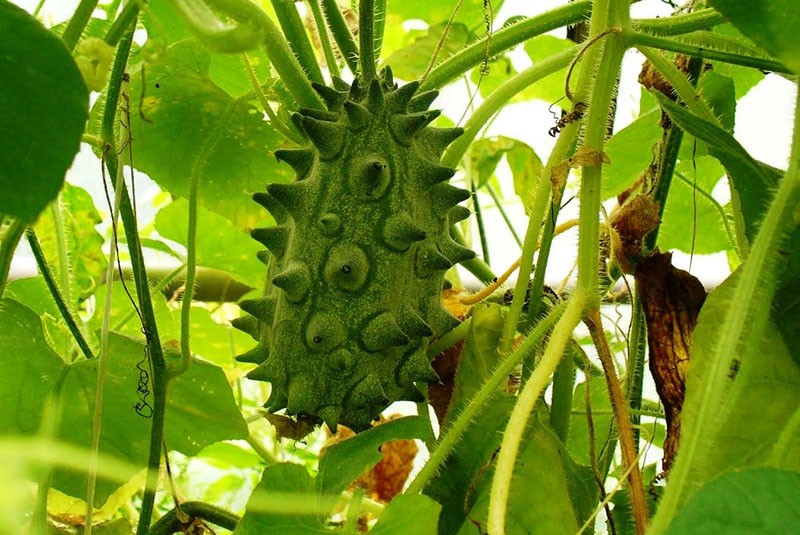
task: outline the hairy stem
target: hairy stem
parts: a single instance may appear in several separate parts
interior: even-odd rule
[[[38,239],[33,228],[29,226],[26,232],[27,240],[36,260],[37,266],[50,292],[63,319],[76,342],[86,358],[92,360],[94,356],[89,346],[73,316],[62,296],[45,257]]]
[[[98,3],[98,0],[81,0],[69,21],[62,35],[62,39],[67,49],[72,53],[83,32],[90,19],[92,14]]]
[[[688,13],[667,17],[651,19],[642,19],[632,21],[632,27],[641,33],[653,36],[658,35],[666,36],[671,35],[677,35],[696,31],[709,29],[726,22],[725,17],[713,8],[705,8]]]
[[[339,7],[337,0],[321,0],[328,26],[346,63],[353,74],[358,73],[358,64],[359,56],[358,47],[355,40]]]
[[[312,12],[317,31],[327,67],[330,72],[331,76],[336,77],[340,76],[339,66],[334,54],[331,44],[327,26],[320,6],[319,0],[309,0],[308,3]]]
[[[586,322],[603,368],[610,399],[611,406],[619,433],[619,440],[621,445],[623,466],[628,474],[628,480],[637,535],[644,535],[648,522],[648,513],[641,476],[637,460],[637,454],[634,442],[627,402],[621,388],[612,356],[610,352],[603,328],[599,309],[590,311]]]
[[[284,35],[290,47],[294,52],[301,66],[311,80],[318,83],[324,83],[322,72],[316,59],[313,48],[293,0],[271,0],[271,4],[275,12]]]
[[[515,404],[503,435],[503,439],[497,458],[494,477],[492,482],[488,516],[488,531],[490,535],[501,535],[505,533],[505,518],[512,477],[520,444],[526,429],[528,420],[536,401],[545,389],[560,361],[573,330],[581,319],[586,301],[586,295],[579,287],[571,297],[565,309],[561,306],[553,310],[565,310],[553,329],[543,355],[527,381]]]
[[[415,494],[422,491],[452,452],[455,446],[464,435],[473,420],[480,410],[491,398],[505,381],[513,370],[544,338],[555,323],[565,312],[565,304],[553,308],[545,318],[528,335],[521,345],[500,363],[489,378],[448,428],[444,430],[437,447],[431,452],[430,458],[406,490],[405,494]]]
[[[359,51],[360,77],[363,87],[367,87],[370,81],[376,77],[374,23],[375,11],[374,0],[359,0]]]

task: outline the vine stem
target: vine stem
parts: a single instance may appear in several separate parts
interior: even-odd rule
[[[271,4],[276,15],[284,35],[304,71],[313,82],[324,83],[322,72],[316,59],[314,51],[296,7],[296,3],[292,0],[272,0]]]
[[[168,512],[155,523],[151,526],[150,535],[169,535],[181,531],[186,525],[181,521],[179,512],[188,515],[190,519],[198,518],[226,529],[233,531],[240,520],[240,517],[228,511],[207,503],[195,501],[191,501],[182,503]]]
[[[488,534],[493,535],[505,535],[505,518],[512,477],[519,447],[526,430],[528,418],[537,400],[548,384],[561,359],[572,332],[582,318],[587,297],[580,286],[570,298],[563,314],[553,329],[541,360],[525,383],[512,412],[505,430],[497,458],[494,477],[492,481],[488,517]]]
[[[50,292],[63,319],[76,342],[86,358],[90,360],[94,358],[93,353],[74,319],[68,306],[63,297],[53,276],[43,252],[39,241],[33,228],[29,226],[26,232],[27,240],[36,260],[38,268]]]
[[[358,57],[359,59],[358,47],[343,15],[339,8],[337,0],[321,0],[328,26],[347,65],[353,74],[358,73]]]
[[[622,453],[623,464],[627,472],[637,535],[644,535],[648,522],[648,513],[641,476],[638,463],[626,398],[623,394],[611,353],[603,330],[601,316],[598,309],[589,312],[586,322],[603,368],[610,399],[610,403],[617,425]]]
[[[332,48],[328,31],[320,5],[319,0],[309,0],[308,3],[312,12],[318,35],[328,69],[332,77],[340,77],[340,72],[339,67]]]
[[[711,353],[707,355],[707,378],[693,396],[688,395],[684,410],[691,406],[694,410],[693,428],[682,437],[681,446],[670,474],[670,480],[652,525],[651,534],[656,535],[664,533],[672,520],[689,498],[705,481],[692,476],[692,468],[704,460],[719,431],[731,394],[732,382],[726,377],[732,361],[744,348],[758,348],[767,324],[777,284],[779,248],[786,237],[798,224],[796,213],[800,197],[800,91],[796,101],[792,146],[788,169],[783,178],[752,245],[750,253],[741,268],[741,273],[730,302],[736,305],[729,308],[717,335],[717,341]]]
[[[67,49],[72,52],[80,38],[92,14],[98,3],[98,0],[81,0],[78,6],[74,12],[69,22],[62,35],[62,39]]]
[[[566,305],[560,304],[552,309],[527,336],[520,346],[500,363],[489,378],[457,417],[451,426],[444,430],[437,447],[432,451],[429,459],[406,490],[404,494],[415,494],[421,492],[446,460],[455,446],[463,436],[480,409],[489,401],[513,370],[544,338],[552,327],[562,316],[565,312]]]
[[[224,120],[220,121],[217,129],[210,133],[204,141],[192,166],[190,177],[190,184],[188,201],[189,205],[187,239],[186,277],[181,306],[181,362],[177,367],[170,370],[170,378],[180,375],[188,369],[192,360],[191,345],[191,312],[196,280],[197,264],[197,230],[199,178],[206,164],[211,153],[225,128],[237,102],[233,101],[225,112]]]

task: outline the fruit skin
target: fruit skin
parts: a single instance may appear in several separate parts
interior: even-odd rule
[[[297,180],[289,184],[269,184],[267,191],[254,194],[254,199],[270,211],[277,225],[252,231],[252,236],[268,248],[268,280],[263,297],[240,302],[241,308],[250,315],[234,320],[234,326],[251,334],[260,343],[238,360],[258,364],[247,377],[272,383],[272,395],[265,406],[272,411],[285,409],[299,418],[323,420],[333,429],[339,422],[358,431],[369,427],[372,420],[395,399],[419,400],[421,396],[413,383],[437,380],[425,351],[430,341],[451,329],[459,322],[440,305],[444,272],[454,264],[473,257],[475,253],[458,245],[449,235],[450,224],[465,217],[465,208],[456,205],[469,197],[467,192],[446,183],[455,171],[439,164],[443,150],[462,133],[461,129],[440,129],[427,126],[440,113],[426,110],[436,94],[423,93],[415,97],[416,81],[398,88],[388,69],[363,89],[356,80],[346,93],[339,79],[335,88],[314,86],[329,106],[327,111],[301,109],[293,118],[311,142],[307,148],[276,151],[276,157],[294,168]]]

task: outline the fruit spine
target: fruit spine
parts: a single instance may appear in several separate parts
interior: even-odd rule
[[[400,399],[421,400],[414,383],[437,380],[425,351],[430,340],[452,329],[458,322],[440,305],[444,272],[454,264],[473,257],[475,253],[457,244],[449,235],[450,224],[468,217],[469,211],[457,204],[469,198],[468,192],[447,184],[455,171],[438,163],[445,148],[463,132],[460,128],[443,129],[427,126],[440,112],[427,109],[438,93],[431,91],[417,94],[418,82],[397,87],[388,68],[363,89],[356,80],[351,86],[337,79],[333,87],[314,85],[327,104],[327,111],[302,109],[292,118],[312,144],[307,148],[276,151],[276,157],[296,170],[296,181],[289,184],[273,183],[253,198],[270,211],[277,224],[250,233],[270,251],[261,258],[268,264],[268,283],[263,297],[239,303],[249,315],[233,321],[235,326],[256,338],[259,344],[238,360],[259,364],[247,377],[272,383],[272,393],[265,406],[273,411],[286,408],[288,414],[323,420],[334,430],[338,422],[361,431],[390,403]]]

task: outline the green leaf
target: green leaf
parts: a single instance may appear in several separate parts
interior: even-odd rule
[[[78,68],[60,39],[45,28],[24,10],[7,2],[1,2],[0,7],[0,77],[3,81],[3,97],[0,101],[0,139],[4,140],[0,148],[0,213],[11,215],[27,222],[33,222],[41,211],[54,199],[63,185],[65,174],[78,150],[88,113],[88,92]]]
[[[223,271],[230,274],[238,280],[253,287],[258,287],[263,284],[265,269],[263,264],[256,257],[256,253],[264,248],[225,218],[198,206],[196,244],[196,254],[198,265]],[[188,201],[179,199],[161,209],[156,216],[155,228],[163,237],[177,242],[185,246],[188,232]]]
[[[0,376],[0,397],[3,401],[4,408],[0,413],[0,434],[6,435],[21,434],[33,434],[37,432],[47,398],[61,379],[66,364],[48,345],[45,339],[40,318],[36,313],[17,301],[7,298],[0,301],[0,355],[3,355],[3,372]]]
[[[509,494],[506,532],[510,535],[538,533],[574,535],[578,530],[578,522],[571,494],[571,468],[566,451],[548,424],[546,412],[539,410],[533,415],[519,452]],[[478,474],[465,503],[471,507],[467,521],[462,525],[459,535],[476,533],[476,522],[485,529],[490,496],[491,482],[495,470],[485,470]]]
[[[266,218],[266,212],[250,199],[250,194],[263,189],[267,182],[289,182],[293,174],[287,166],[280,166],[272,154],[283,139],[262,116],[262,112],[247,100],[233,98],[212,81],[209,75],[211,56],[196,40],[184,40],[170,47],[159,62],[147,67],[146,88],[143,95],[142,76],[132,74],[131,103],[141,103],[140,113],[134,108],[131,116],[135,166],[174,195],[188,197],[191,178],[197,176],[199,187],[198,199],[202,206],[232,221],[241,228],[251,227]]]
[[[535,191],[535,187],[543,172],[543,165],[539,157],[531,147],[514,139],[514,143],[506,153],[506,159],[512,173],[515,193],[519,196],[527,211],[529,210],[533,202],[533,196]]]
[[[412,533],[416,535],[438,535],[438,518],[441,506],[430,498],[422,495],[400,495],[393,499],[382,513],[377,523],[369,532],[373,535],[406,535]]]
[[[780,279],[779,286],[774,299],[773,317],[795,362],[800,366],[800,331],[797,320],[800,315],[800,229],[796,229],[792,235],[787,241],[781,253],[789,261]]]
[[[452,423],[454,415],[458,415],[469,400],[473,398],[484,383],[488,380],[498,363],[498,359],[496,351],[502,331],[504,319],[501,306],[495,304],[477,305],[472,310],[472,320],[461,355],[455,379],[455,384],[448,411],[446,426]]]
[[[477,140],[470,145],[469,153],[471,170],[477,181],[475,185],[476,189],[483,187],[492,177],[498,164],[504,155],[519,142],[513,139],[503,136],[491,138],[485,138]]]
[[[800,533],[800,502],[796,499],[800,494],[800,473],[769,468],[756,468],[735,472],[729,472],[701,488],[672,522],[666,532],[669,535],[703,535],[711,533],[723,533],[727,535]]]
[[[432,26],[439,23],[446,23],[451,17],[457,3],[445,2],[431,2],[427,0],[387,0],[387,13],[399,16],[402,20],[421,19]],[[462,22],[471,27],[483,23],[484,0],[464,0],[459,6],[455,16],[455,22]],[[502,5],[503,1],[492,1],[492,10],[497,13]]]
[[[797,46],[797,29],[800,25],[800,13],[794,0],[765,0],[758,2],[743,2],[736,0],[711,0],[710,5],[719,11],[738,29],[756,44],[783,62],[796,73],[800,73],[800,50]]]
[[[800,388],[800,368],[792,359],[779,333],[770,321],[759,344],[752,347],[740,348],[736,354],[730,355],[732,368],[725,370],[725,377],[711,377],[708,363],[718,339],[718,329],[728,312],[735,305],[731,300],[738,276],[737,271],[710,294],[701,311],[692,341],[692,360],[686,383],[686,397],[682,413],[681,439],[683,443],[699,433],[701,438],[698,447],[703,449],[694,452],[694,462],[689,469],[690,494],[725,471],[757,465],[769,465],[771,448],[775,440],[800,405],[797,393]],[[713,408],[715,416],[711,428],[697,429],[696,424],[698,412],[707,409],[702,406],[704,393],[709,385],[723,381],[728,385],[725,405]],[[800,469],[800,466],[778,466],[782,468]]]
[[[234,535],[263,535],[269,533],[281,533],[301,535],[321,533],[331,533],[323,525],[327,511],[322,500],[314,492],[314,481],[303,466],[284,463],[269,467],[265,470],[259,483],[250,498],[244,515],[234,531]],[[328,500],[330,507],[334,505]]]
[[[687,253],[708,254],[729,249],[732,246],[725,231],[723,216],[716,205],[710,201],[708,197],[725,172],[716,159],[707,156],[696,158],[694,167],[691,161],[680,161],[675,170],[692,183],[688,183],[677,176],[673,176],[661,226],[659,231],[658,244],[661,250],[677,249]]]
[[[569,106],[569,102],[565,98],[565,81],[567,68],[547,77],[525,90],[524,94],[527,99],[540,99],[550,104],[561,105],[565,107]],[[534,64],[544,60],[575,45],[572,41],[548,35],[541,35],[525,42],[524,49]]]
[[[590,383],[589,391],[594,433],[594,443],[595,453],[599,459],[608,454],[608,448],[613,447],[616,441],[616,437],[612,432],[613,420],[608,393],[605,383],[601,377],[593,377]],[[585,394],[586,394],[586,383],[581,383],[576,386],[573,396],[573,411],[577,413],[570,420],[570,427],[567,444],[567,449],[574,460],[580,465],[591,466],[591,461],[589,445],[589,428]]]
[[[424,441],[431,440],[430,431],[430,423],[424,418],[417,416],[410,416],[391,421],[373,428],[341,442],[327,449],[326,454],[320,461],[317,479],[317,487],[322,494],[339,494],[356,478],[379,462],[382,458],[379,447],[384,443],[392,440],[407,439],[420,439]]]
[[[663,109],[669,114],[670,118],[688,133],[708,143],[709,153],[720,161],[727,171],[731,185],[739,204],[737,216],[743,220],[746,237],[750,242],[754,239],[761,219],[771,197],[771,190],[777,178],[764,166],[752,158],[733,136],[718,126],[698,117],[660,94],[656,96]]]
[[[741,98],[748,93],[750,89],[764,79],[765,75],[760,71],[756,69],[720,62],[714,64],[714,72],[727,76],[734,81],[736,96],[737,100]],[[734,40],[739,43],[745,43],[749,46],[754,46],[732,25],[728,23],[717,26],[713,29],[714,34],[718,34],[727,39]]]
[[[661,138],[663,132],[660,126],[660,113],[657,109],[646,113],[621,130],[615,133],[606,145],[605,151],[611,161],[610,165],[604,166],[602,188],[602,197],[606,199],[619,194],[631,186],[647,168],[653,160],[653,153],[649,148],[654,146]],[[642,150],[645,146],[649,150]]]
[[[195,455],[204,447],[221,440],[246,438],[248,429],[239,412],[226,378],[220,368],[195,360],[187,372],[170,382],[166,413],[165,438],[169,448],[190,455]],[[147,371],[143,343],[111,332],[109,342],[109,358],[104,382],[102,431],[100,441],[100,452],[131,462],[133,467],[145,467],[148,456],[151,420],[138,415],[133,407],[141,400],[137,393],[140,378],[139,361]],[[97,377],[97,360],[76,362],[70,367],[62,391],[64,407],[59,438],[67,442],[89,448],[91,435]],[[86,473],[59,469],[53,472],[52,487],[74,496],[82,496],[86,487]],[[95,505],[102,505],[119,484],[101,478],[97,483]],[[130,479],[136,471],[132,468],[131,472],[120,476]],[[152,395],[146,400],[152,403]]]
[[[60,194],[58,207],[66,241],[66,251],[68,256],[69,278],[72,283],[69,294],[73,299],[68,305],[73,307],[91,295],[106,273],[107,261],[102,249],[104,240],[95,228],[102,220],[89,193],[79,187],[66,184]],[[61,281],[60,264],[58,260],[58,236],[52,210],[46,210],[36,222],[35,229],[44,253],[48,260],[56,280]]]
[[[419,78],[426,70],[439,45],[446,23],[432,25],[427,31],[412,31],[408,33],[409,44],[395,51],[384,62],[391,65],[394,75],[405,80],[414,80]],[[437,63],[443,61],[464,48],[474,37],[467,26],[456,22],[449,29],[437,57]],[[430,6],[430,1],[425,4]]]

